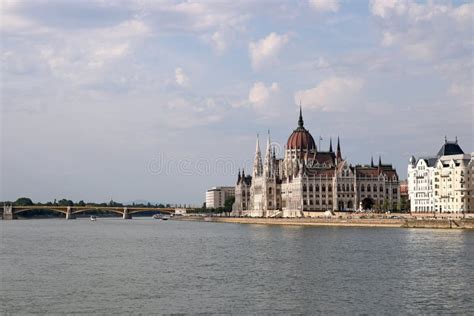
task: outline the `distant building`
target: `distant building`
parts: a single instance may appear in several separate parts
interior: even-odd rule
[[[288,138],[283,158],[277,158],[268,134],[267,145],[264,160],[261,153],[258,135],[257,140],[252,176],[239,173],[236,186],[235,201],[233,208],[233,215],[240,216],[265,217],[309,217],[328,210],[353,211],[360,209],[395,210],[400,203],[399,182],[396,170],[391,165],[383,164],[380,157],[378,165],[374,165],[373,161],[368,165],[351,165],[347,160],[343,159],[339,138],[337,142],[337,147],[334,152],[331,140],[328,152],[317,148],[314,139],[308,130],[304,128],[303,119],[301,109],[297,127]]]
[[[415,158],[414,156],[410,157],[408,168],[408,186],[411,209],[411,212],[429,212],[474,213],[474,177],[473,173],[474,165],[473,158],[474,154],[465,154],[459,145],[457,140],[448,142],[446,138],[444,143],[436,156]]]
[[[400,181],[400,189],[399,187],[400,194],[400,201],[401,199],[400,210],[403,211],[408,211],[409,209],[408,200],[409,202],[408,186],[408,182],[407,180],[404,180]]]
[[[209,208],[215,208],[224,207],[226,199],[230,197],[234,197],[235,195],[235,187],[230,187],[222,186],[220,187],[214,187],[206,191],[206,207]]]

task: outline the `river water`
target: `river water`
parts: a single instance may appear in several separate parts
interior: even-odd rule
[[[424,230],[373,228],[333,228],[229,224],[201,222],[161,221],[149,219],[99,219],[95,222],[83,219],[68,221],[58,219],[0,221],[1,239],[1,254],[0,313],[25,314],[29,313],[56,314],[86,313],[91,314],[168,314],[191,313],[242,314],[431,314],[471,314],[474,310],[474,232],[454,230]]]

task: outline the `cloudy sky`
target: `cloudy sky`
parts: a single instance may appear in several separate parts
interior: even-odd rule
[[[473,3],[468,1],[442,2],[415,2],[393,0],[353,1],[205,1],[201,2],[136,0],[132,1],[91,0],[87,1],[2,1],[0,12],[1,40],[1,200],[27,196],[37,201],[65,198],[90,201],[129,201],[138,199],[176,203],[203,203],[205,189],[217,185],[234,185],[238,167],[251,171],[256,132],[263,135],[263,145],[268,128],[275,143],[284,144],[297,123],[298,103],[302,101],[305,124],[316,140],[322,136],[321,147],[327,149],[330,137],[340,136],[343,154],[352,164],[369,162],[372,155],[394,164],[402,178],[406,177],[406,166],[410,155],[426,155],[437,152],[446,135],[451,139],[457,136],[465,152],[473,151]]]

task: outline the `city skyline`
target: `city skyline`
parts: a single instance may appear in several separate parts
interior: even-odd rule
[[[311,1],[259,3],[212,3],[130,1],[117,3],[110,1],[70,2],[53,1],[23,2],[6,1],[1,6],[1,65],[2,143],[0,200],[12,200],[24,195],[41,202],[66,197],[73,200],[108,201],[111,197],[118,201],[146,200],[167,203],[201,203],[205,190],[214,186],[235,184],[238,168],[243,166],[250,175],[256,134],[265,135],[270,129],[273,141],[284,145],[298,118],[298,108],[301,99],[307,129],[313,134],[319,149],[318,138],[322,137],[321,150],[328,150],[331,135],[334,144],[339,135],[344,156],[354,164],[369,164],[372,156],[393,164],[401,178],[406,179],[408,159],[412,156],[425,156],[439,149],[446,135],[450,141],[457,137],[466,154],[473,151],[472,38],[473,4],[466,1],[415,3],[404,1]],[[215,165],[207,174],[180,172],[180,163],[203,161]],[[226,174],[215,167],[216,161],[232,161],[235,174]],[[168,172],[159,172],[155,165],[161,160],[176,165]]]

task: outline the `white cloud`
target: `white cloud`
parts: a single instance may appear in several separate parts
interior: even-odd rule
[[[391,32],[388,31],[383,33],[382,46],[386,46],[387,47],[392,45],[395,41],[396,40],[395,37]]]
[[[227,44],[222,32],[214,32],[211,38],[214,49],[219,53],[223,53],[227,48]]]
[[[390,14],[395,13],[399,15],[403,14],[406,11],[407,1],[403,0],[371,0],[370,5],[371,12],[375,15],[384,18],[388,17]]]
[[[175,80],[178,85],[185,87],[189,85],[189,78],[181,67],[179,67],[175,69]]]
[[[393,47],[393,54],[398,53],[400,59],[414,60],[438,64],[441,60],[456,59],[463,55],[472,54],[473,43],[472,38],[472,18],[474,14],[474,4],[470,3],[457,6],[435,2],[419,3],[400,0],[371,0],[370,7],[371,13],[378,18],[382,29],[381,46]]]
[[[448,94],[455,97],[459,97],[467,101],[471,104],[473,103],[474,85],[473,87],[472,83],[467,82],[465,83],[452,83],[448,89]]]
[[[304,106],[315,109],[329,112],[334,111],[343,111],[350,107],[355,101],[364,84],[363,80],[359,78],[338,77],[334,77],[323,81],[313,88],[305,90],[300,90],[295,93],[295,103],[299,104],[300,100]]]
[[[287,44],[289,40],[289,36],[287,34],[279,35],[275,33],[270,33],[268,36],[256,42],[250,42],[249,47],[249,51],[252,65],[253,69],[259,69],[263,67],[274,63],[277,61],[278,55],[282,48]]]
[[[271,85],[267,86],[262,82],[256,82],[252,87],[249,92],[248,101],[254,106],[258,108],[262,107],[268,104],[268,102],[273,95],[279,91],[279,85],[274,81]]]
[[[318,12],[337,12],[339,9],[340,5],[338,0],[309,0],[309,6],[313,9]]]
[[[330,64],[324,57],[320,56],[320,58],[319,56],[316,62],[315,60],[314,67],[317,69],[322,69],[327,68],[331,66]]]
[[[45,64],[49,67],[50,73],[59,78],[69,80],[73,83],[78,84],[92,84],[100,81],[107,72],[118,70],[112,66],[123,60],[133,52],[137,44],[142,40],[147,37],[149,33],[149,29],[142,21],[134,20],[128,20],[111,27],[97,28],[92,32],[89,30],[81,30],[66,32],[51,31],[47,36],[47,40],[34,45],[30,48],[37,53]],[[24,54],[31,54],[31,52],[24,52]]]

